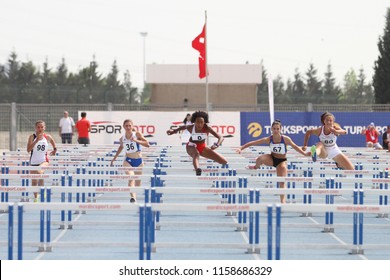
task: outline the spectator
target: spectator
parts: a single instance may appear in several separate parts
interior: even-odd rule
[[[77,120],[76,126],[75,126],[78,133],[78,142],[79,144],[83,144],[85,146],[88,144],[90,144],[89,134],[91,126],[89,120],[86,119],[86,112],[82,112],[81,114],[81,118],[78,122]]]
[[[366,136],[366,147],[373,147],[376,149],[382,149],[382,147],[379,142],[378,139],[378,138],[380,134],[378,130],[376,128],[374,123],[372,122],[367,128],[363,128],[361,134]]]
[[[192,124],[191,119],[191,114],[187,113],[186,117],[184,118],[183,123],[185,125],[191,125]]]
[[[390,140],[390,125],[387,125],[387,129],[384,132],[382,136],[383,142],[383,148],[389,151],[390,153],[390,148],[389,144]]]
[[[183,130],[183,131],[180,137],[183,145],[187,143],[188,142],[190,137],[191,137],[191,133],[187,130]],[[183,121],[183,125],[185,126],[190,125],[192,124],[191,119],[191,114],[188,113],[184,119]]]
[[[69,116],[68,112],[66,111],[64,111],[64,116],[60,119],[59,124],[59,134],[62,140],[62,144],[67,144],[65,143],[72,144],[72,139],[74,131],[74,128],[75,124],[73,118]]]

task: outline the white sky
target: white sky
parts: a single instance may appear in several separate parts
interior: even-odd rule
[[[5,64],[11,51],[15,51],[21,61],[32,60],[35,65],[41,65],[47,57],[50,68],[55,69],[64,57],[70,71],[74,72],[81,67],[87,67],[94,54],[101,73],[106,74],[110,71],[112,62],[116,59],[122,75],[128,68],[134,86],[141,87],[143,78],[143,39],[139,32],[148,32],[146,39],[146,64],[155,63],[164,64],[197,64],[198,53],[191,46],[191,42],[202,30],[206,10],[208,18],[208,64],[242,64],[247,61],[252,64],[263,62],[266,68],[274,77],[279,74],[285,79],[293,77],[296,67],[303,75],[311,62],[318,70],[318,76],[322,79],[328,63],[330,62],[338,83],[342,83],[343,76],[352,68],[357,72],[362,66],[369,80],[372,78],[374,61],[378,58],[378,39],[384,33],[386,10],[390,5],[390,0],[227,0],[11,0],[0,0],[0,63]]]

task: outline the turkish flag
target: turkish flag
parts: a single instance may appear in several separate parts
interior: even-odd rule
[[[201,79],[205,77],[206,77],[206,28],[206,24],[205,24],[202,31],[192,42],[192,47],[197,50],[199,51],[199,59],[198,57],[199,63],[199,78]]]

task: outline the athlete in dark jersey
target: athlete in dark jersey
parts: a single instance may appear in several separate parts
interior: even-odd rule
[[[281,130],[282,126],[280,121],[278,120],[273,122],[271,127],[272,131],[272,135],[261,139],[252,141],[245,144],[236,150],[240,154],[244,149],[255,145],[268,144],[270,148],[271,152],[270,154],[264,154],[257,157],[255,166],[248,166],[249,169],[257,169],[263,164],[269,166],[274,166],[276,169],[277,176],[283,177],[287,177],[287,163],[286,165],[287,157],[286,159],[287,150],[286,146],[289,145],[295,150],[305,156],[309,156],[312,154],[309,152],[305,152],[298,146],[294,143],[290,137],[281,134]],[[286,203],[285,195],[280,195],[280,199],[281,203]],[[281,182],[277,185],[281,188],[285,188],[285,183]]]

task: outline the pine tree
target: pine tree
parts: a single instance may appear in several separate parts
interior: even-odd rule
[[[306,92],[307,96],[312,103],[322,103],[322,90],[321,92],[322,81],[319,81],[317,77],[317,70],[311,62],[305,76],[307,77],[306,82]]]
[[[262,80],[261,84],[258,84],[257,91],[257,104],[259,105],[263,104],[267,104],[269,103],[268,96],[268,82],[267,71],[264,66],[263,61],[261,61],[262,69]]]
[[[373,85],[375,93],[375,104],[386,104],[390,103],[390,8],[387,8],[386,23],[383,36],[379,40],[378,44],[379,54],[378,58],[375,63],[374,68]]]
[[[305,97],[305,84],[302,78],[298,68],[296,68],[295,71],[294,78],[294,82],[293,80],[292,85],[291,100],[293,104],[299,104],[304,103],[306,102]]]
[[[323,95],[323,99],[322,99],[324,104],[337,104],[338,102],[338,96],[340,95],[341,91],[340,87],[336,84],[336,80],[333,74],[331,64],[330,66],[330,62],[327,66],[327,70],[324,75],[325,77],[322,88]]]

